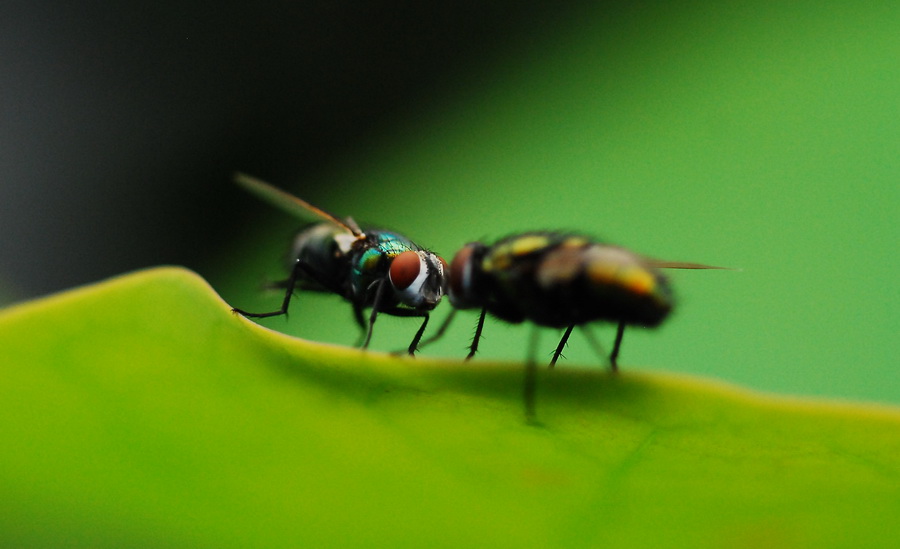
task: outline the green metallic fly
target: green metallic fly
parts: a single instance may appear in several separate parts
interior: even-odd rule
[[[341,219],[269,184],[247,175],[239,173],[234,176],[237,183],[257,196],[290,213],[304,215],[311,213],[325,220],[303,227],[294,238],[289,257],[289,277],[276,285],[285,289],[281,309],[265,313],[251,313],[235,307],[232,311],[251,318],[262,318],[287,314],[290,301],[296,289],[338,294],[351,303],[356,321],[364,333],[361,348],[368,348],[376,318],[380,314],[404,317],[422,317],[423,321],[408,348],[410,356],[415,353],[429,320],[429,313],[439,303],[447,288],[447,264],[443,259],[396,232],[360,226],[351,218]],[[367,320],[363,314],[366,308],[372,308]]]

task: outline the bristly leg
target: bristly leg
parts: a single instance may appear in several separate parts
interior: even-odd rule
[[[425,312],[423,322],[418,330],[409,346],[408,351],[408,355],[414,356],[418,348],[419,343],[423,335],[430,318],[429,314]]]
[[[470,350],[465,360],[469,360],[474,357],[477,351],[478,347],[479,341],[481,337],[484,323],[487,312],[486,308],[481,311],[472,342],[470,346]]]
[[[550,368],[553,368],[561,355],[566,345],[567,341],[571,334],[575,326],[574,323],[567,328],[562,337],[554,353],[551,361],[549,365]]]

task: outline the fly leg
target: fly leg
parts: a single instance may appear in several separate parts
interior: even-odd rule
[[[535,407],[536,379],[537,369],[535,357],[539,336],[538,327],[533,325],[528,355],[526,360],[523,385],[523,396],[525,411],[526,421],[533,424],[535,423]]]
[[[369,317],[367,329],[364,341],[360,348],[366,349],[370,342],[373,330],[373,327],[379,312],[379,306],[382,300],[384,293],[384,288],[386,284],[386,279],[379,279],[374,282],[368,287],[367,291],[375,287],[375,294],[373,302],[373,307]]]
[[[362,307],[355,303],[353,305],[354,318],[356,322],[360,329],[360,333],[359,337],[356,342],[355,346],[358,347],[362,346],[363,341],[366,336],[368,329],[367,323],[364,316]]]
[[[614,346],[609,358],[610,358],[611,369],[614,373],[618,371],[617,360],[619,353],[622,340],[625,328],[625,321],[619,323],[617,330]]]
[[[250,318],[263,318],[283,315],[287,315],[290,301],[293,295],[294,290],[301,273],[309,274],[307,265],[303,262],[297,261],[292,269],[288,279],[284,283],[285,293],[282,304],[280,309],[265,313],[251,313],[238,308],[232,308],[232,312]]]
[[[589,328],[588,324],[584,324],[580,326],[580,327],[585,337],[596,354],[603,360],[607,360],[607,354],[604,348],[596,338],[593,333]]]
[[[424,319],[420,327],[409,346],[408,351],[409,355],[413,356],[418,348],[419,343],[423,335],[429,320],[430,316],[428,313],[424,313]]]
[[[394,306],[382,309],[380,307],[385,295],[385,288],[387,284],[387,279],[381,279],[372,283],[368,289],[375,288],[375,293],[372,311],[369,317],[367,332],[362,347],[363,349],[367,348],[371,339],[374,324],[379,313],[387,314],[392,316],[409,317],[424,317],[422,324],[418,330],[408,348],[408,353],[412,356],[415,352],[427,325],[429,318],[429,313],[413,309],[405,309]],[[357,317],[361,316],[361,312],[357,312]]]
[[[414,355],[418,349],[420,341],[423,335],[430,318],[429,313],[413,309],[405,309],[397,307],[381,311],[381,312],[392,316],[405,317],[421,317],[424,319],[407,349],[408,355]]]
[[[465,360],[470,360],[476,354],[481,336],[485,319],[487,312],[487,308],[482,309],[470,347],[470,350]]]
[[[565,347],[566,343],[572,332],[575,326],[575,324],[568,326],[561,339],[555,351],[549,366],[551,368],[553,368],[558,359],[561,355]]]
[[[451,312],[447,316],[436,332],[431,336],[420,343],[418,346],[420,348],[430,344],[435,341],[441,338],[444,334],[448,328],[456,313],[457,309],[451,309]]]

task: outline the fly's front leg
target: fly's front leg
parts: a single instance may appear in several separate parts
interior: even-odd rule
[[[481,336],[485,319],[487,312],[487,308],[482,309],[470,347],[470,350],[465,360],[470,360],[476,354]]]
[[[419,329],[415,335],[413,339],[408,348],[408,354],[413,357],[418,348],[419,343],[423,335],[427,325],[430,317],[428,313],[424,313],[424,319]]]
[[[408,355],[414,355],[417,350],[421,339],[427,326],[430,317],[429,313],[413,309],[407,309],[396,307],[383,310],[381,312],[392,316],[403,317],[423,317],[423,321],[407,349]]]

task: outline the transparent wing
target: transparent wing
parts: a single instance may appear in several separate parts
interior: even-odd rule
[[[363,237],[364,233],[352,218],[342,220],[336,216],[274,186],[259,179],[243,173],[237,172],[234,176],[234,182],[263,200],[279,208],[288,213],[302,217],[306,217],[310,213],[345,229],[356,237]]]
[[[727,267],[715,266],[697,263],[661,260],[657,259],[643,257],[643,261],[650,266],[655,268],[678,269],[704,269],[727,270],[741,270]]]

